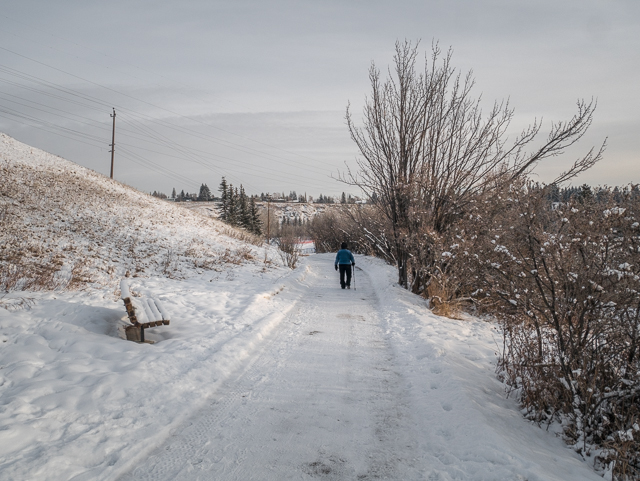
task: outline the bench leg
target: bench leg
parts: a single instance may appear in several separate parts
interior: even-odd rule
[[[141,326],[140,329],[140,342],[143,343],[145,342],[144,329],[145,328]]]

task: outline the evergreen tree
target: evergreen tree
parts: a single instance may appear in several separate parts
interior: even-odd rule
[[[199,191],[198,200],[201,201],[209,201],[211,198],[211,192],[207,185],[206,184],[202,184]]]
[[[260,219],[257,208],[255,202],[253,195],[250,200],[249,208],[251,219],[251,230],[254,234],[258,235],[262,235],[262,222]]]
[[[182,190],[179,196],[179,201],[184,201],[185,199],[185,194],[184,190]]]
[[[230,224],[235,226],[238,222],[237,209],[237,188],[234,192],[233,184],[229,184],[228,189],[228,198],[227,217],[226,221]]]
[[[172,191],[172,194],[171,196],[175,201],[176,197],[176,193],[175,186]]]
[[[343,192],[341,196],[341,198],[340,203],[342,204],[346,204],[347,202],[345,192]]]
[[[586,200],[590,200],[593,198],[593,194],[591,188],[588,184],[583,184],[577,191],[575,195],[577,196],[578,201],[582,202]],[[615,194],[616,190],[614,190]]]
[[[560,202],[562,193],[561,192],[557,185],[554,184],[550,186],[550,187],[547,195],[550,202]]]
[[[240,187],[238,202],[239,221],[239,225],[248,230],[251,230],[251,217],[249,208],[248,201],[246,194],[242,185]]]
[[[617,186],[616,186],[613,191],[613,197],[616,202],[621,202],[622,200],[622,194],[619,187]],[[586,188],[589,188],[588,193],[592,195],[590,187],[586,184],[585,183],[582,187],[583,192],[586,194]],[[584,195],[585,199],[588,196]]]
[[[228,221],[228,215],[229,193],[227,183],[225,177],[222,177],[221,184],[220,182],[219,190],[221,194],[221,200],[222,206],[220,214],[220,219],[224,221]]]

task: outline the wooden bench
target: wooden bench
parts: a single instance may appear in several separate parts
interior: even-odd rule
[[[127,339],[143,343],[145,343],[144,330],[148,328],[170,324],[170,319],[168,314],[158,299],[149,297],[134,297],[130,295],[129,283],[127,279],[122,279],[120,283],[121,297],[124,303],[127,312],[128,318],[132,325],[125,328],[126,335]]]

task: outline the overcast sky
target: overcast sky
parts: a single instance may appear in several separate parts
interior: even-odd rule
[[[357,191],[331,179],[358,155],[346,129],[344,114],[348,101],[358,113],[369,90],[368,69],[373,60],[383,71],[391,62],[396,39],[422,40],[421,49],[427,52],[433,39],[454,50],[453,64],[464,72],[472,68],[477,82],[475,91],[488,104],[508,98],[516,113],[511,130],[513,136],[536,118],[546,122],[568,120],[576,111],[577,98],[598,99],[593,127],[577,148],[538,167],[540,181],[547,181],[582,154],[608,137],[608,148],[601,163],[575,181],[579,183],[619,185],[640,181],[640,6],[639,0],[460,0],[382,1],[378,0],[250,1],[183,0],[177,1],[4,0],[0,14],[0,130],[16,138],[109,176],[112,106],[116,109],[115,178],[144,191],[196,191],[203,182],[216,189],[223,174],[233,185],[243,184],[249,193],[296,190],[313,196]]]

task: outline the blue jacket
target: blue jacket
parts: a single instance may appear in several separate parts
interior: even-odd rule
[[[355,262],[354,258],[352,254],[349,250],[345,249],[340,249],[337,253],[335,261],[335,265],[342,264],[344,265],[349,264],[355,264]]]

